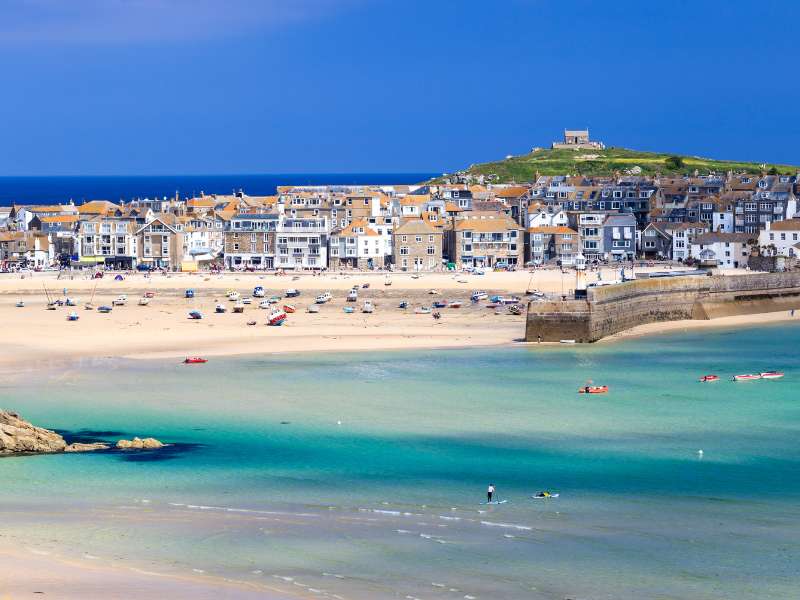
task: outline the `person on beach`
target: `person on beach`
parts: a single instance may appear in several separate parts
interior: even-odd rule
[[[490,483],[487,490],[487,502],[491,503],[494,495],[495,489],[494,485]]]

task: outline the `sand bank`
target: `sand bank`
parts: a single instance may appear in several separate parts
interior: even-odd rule
[[[200,574],[182,576],[132,567],[106,564],[95,557],[78,555],[74,558],[55,557],[47,552],[0,549],[0,598],[27,598],[31,597],[54,598],[61,600],[84,600],[88,598],[102,598],[108,600],[128,600],[133,597],[142,600],[217,600],[221,598],[232,600],[294,600],[315,597],[310,593],[281,590],[270,584],[246,584]]]

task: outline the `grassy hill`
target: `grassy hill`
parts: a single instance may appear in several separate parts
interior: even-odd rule
[[[752,173],[773,172],[796,174],[800,168],[795,166],[719,160],[665,153],[645,152],[621,148],[607,148],[603,150],[589,150],[539,149],[528,154],[513,157],[498,161],[472,165],[458,174],[495,175],[499,182],[525,182],[534,180],[536,172],[542,175],[562,175],[577,174],[589,176],[606,176],[629,173],[645,175],[693,174],[696,169],[702,174],[713,172],[723,174],[728,171]]]

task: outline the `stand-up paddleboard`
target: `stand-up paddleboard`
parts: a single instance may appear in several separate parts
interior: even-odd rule
[[[507,500],[503,499],[505,500],[498,500],[487,502],[481,502],[481,505],[498,505],[507,503]]]
[[[554,493],[547,496],[541,495],[533,495],[532,494],[531,499],[538,499],[545,500],[554,498],[558,498],[560,494],[556,493]]]

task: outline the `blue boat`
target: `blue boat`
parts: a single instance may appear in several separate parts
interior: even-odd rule
[[[398,307],[401,309],[405,309],[409,307],[409,303],[406,301],[401,301]]]
[[[187,289],[185,292],[185,298],[194,298],[195,294],[194,290],[192,289]]]
[[[447,306],[447,302],[441,301],[436,301],[432,303],[433,308],[446,308]]]
[[[202,312],[195,310],[189,312],[189,318],[195,320],[199,320],[203,318]]]
[[[109,313],[112,311],[112,307],[104,305],[97,308],[98,312],[103,313]]]
[[[345,306],[344,308],[343,306],[343,311],[348,314],[350,314],[354,312],[354,308],[351,306]]]

